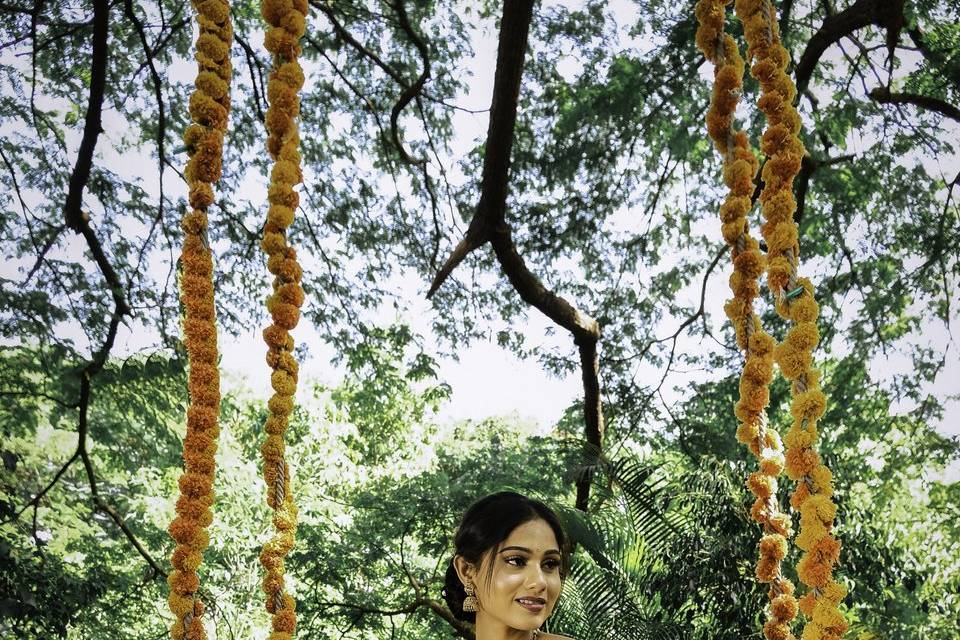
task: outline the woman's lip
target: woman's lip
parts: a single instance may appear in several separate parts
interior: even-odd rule
[[[540,612],[545,608],[545,604],[537,603],[530,603],[517,600],[517,603],[529,611],[536,613]]]

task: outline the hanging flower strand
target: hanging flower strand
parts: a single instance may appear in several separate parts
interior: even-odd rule
[[[735,329],[738,344],[746,355],[740,382],[740,398],[734,410],[739,421],[737,436],[759,460],[759,470],[750,474],[747,485],[757,498],[750,513],[763,527],[756,573],[758,580],[769,584],[770,615],[764,626],[765,636],[771,640],[793,639],[789,625],[796,615],[798,606],[793,594],[794,585],[781,574],[781,562],[787,551],[787,540],[792,534],[790,517],[781,512],[776,496],[778,477],[785,466],[779,435],[767,423],[765,410],[769,402],[769,385],[773,376],[773,356],[775,340],[762,329],[752,304],[759,292],[759,280],[766,266],[757,241],[750,235],[747,221],[758,163],[745,132],[733,130],[733,117],[742,89],[744,63],[736,43],[724,30],[727,0],[700,0],[695,9],[698,25],[696,44],[715,68],[715,79],[707,123],[708,131],[723,159],[723,176],[729,192],[720,209],[723,236],[730,248],[734,269],[729,282],[734,296],[725,304],[725,311]]]
[[[223,142],[230,105],[230,85],[232,70],[229,54],[233,36],[228,3],[224,0],[193,2],[200,31],[195,45],[198,73],[189,103],[192,122],[183,133],[189,157],[185,172],[189,193],[190,212],[184,215],[180,224],[184,232],[180,284],[184,313],[183,329],[189,364],[187,430],[183,445],[184,471],[179,479],[179,497],[176,503],[176,517],[167,529],[176,544],[171,560],[174,569],[169,575],[169,605],[176,618],[170,632],[173,640],[204,640],[206,636],[202,621],[204,605],[198,596],[199,578],[197,571],[209,541],[206,529],[212,521],[213,487],[220,401],[217,336],[213,288],[213,259],[206,239],[208,207],[213,203],[213,185],[221,176]]]
[[[833,568],[839,558],[840,542],[831,534],[837,509],[832,500],[832,476],[813,447],[817,438],[816,424],[826,409],[826,399],[820,387],[819,374],[812,366],[812,352],[820,340],[816,322],[819,311],[811,281],[797,276],[799,256],[798,229],[793,217],[797,205],[792,194],[793,180],[799,171],[805,150],[798,136],[801,122],[793,103],[796,93],[795,85],[785,71],[789,56],[780,42],[776,13],[769,0],[737,0],[735,10],[744,27],[749,57],[754,61],[750,74],[760,82],[762,94],[757,104],[768,120],[761,147],[767,158],[763,171],[764,188],[760,196],[765,223],[761,230],[768,246],[768,284],[773,295],[777,312],[792,325],[783,342],[777,346],[774,356],[783,375],[791,381],[791,412],[794,422],[785,439],[787,447],[786,468],[788,476],[797,482],[790,504],[800,512],[800,531],[795,542],[803,552],[797,566],[798,576],[811,590],[800,599],[800,608],[809,620],[803,631],[802,640],[838,640],[849,627],[838,607],[847,590],[833,578]]]
[[[299,41],[305,32],[307,0],[263,0],[260,11],[270,26],[266,32],[265,47],[273,56],[274,63],[268,79],[267,148],[274,161],[268,193],[269,209],[261,245],[268,258],[268,270],[274,275],[273,292],[266,303],[273,322],[263,333],[268,348],[267,361],[272,370],[271,383],[275,393],[268,402],[269,414],[265,426],[266,438],[261,447],[264,464],[263,471],[268,490],[267,501],[273,512],[274,535],[264,546],[260,558],[266,572],[263,583],[267,611],[272,614],[272,631],[269,640],[291,640],[296,628],[295,601],[285,590],[284,559],[294,544],[297,512],[290,489],[290,473],[285,457],[285,434],[292,411],[298,376],[298,364],[293,354],[294,342],[290,332],[298,322],[304,294],[301,284],[302,271],[293,248],[287,243],[286,230],[292,224],[299,197],[293,186],[302,181],[297,118],[300,111],[299,91],[305,79],[297,58],[301,52]]]

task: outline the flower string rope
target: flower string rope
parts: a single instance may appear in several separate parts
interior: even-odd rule
[[[764,635],[771,640],[793,639],[789,624],[797,614],[798,604],[793,595],[795,585],[781,574],[781,562],[787,552],[787,540],[792,534],[790,516],[781,512],[776,495],[779,476],[785,467],[781,441],[776,431],[767,424],[765,409],[769,403],[769,385],[773,376],[774,339],[763,330],[752,304],[759,292],[759,279],[765,269],[765,260],[758,243],[750,234],[747,221],[758,163],[745,132],[733,129],[734,114],[742,91],[744,63],[735,40],[724,32],[727,0],[700,0],[695,9],[698,25],[696,44],[715,68],[715,79],[707,123],[708,132],[723,158],[723,179],[729,191],[720,209],[723,237],[730,248],[734,269],[729,281],[733,296],[725,305],[725,311],[735,329],[737,341],[745,356],[739,387],[741,395],[734,411],[739,421],[737,437],[759,459],[759,470],[750,474],[746,484],[756,498],[750,515],[763,526],[756,572],[757,579],[769,585],[770,615],[764,626]]]
[[[284,559],[294,544],[297,512],[290,489],[290,473],[285,458],[285,434],[292,411],[298,376],[298,364],[293,354],[294,342],[290,332],[298,322],[304,294],[301,284],[302,271],[293,248],[287,242],[286,231],[293,221],[299,198],[293,186],[302,181],[298,126],[300,103],[298,92],[304,83],[304,73],[297,60],[301,52],[299,41],[305,33],[307,0],[262,0],[261,14],[269,26],[265,38],[265,47],[273,56],[273,66],[268,79],[268,108],[265,119],[268,132],[267,148],[274,161],[268,193],[269,207],[261,247],[268,256],[267,267],[274,276],[272,295],[266,301],[273,323],[262,332],[268,348],[266,360],[272,370],[271,383],[275,393],[268,402],[269,414],[265,424],[266,438],[261,448],[264,463],[263,472],[267,487],[267,501],[273,512],[274,535],[263,547],[260,558],[266,572],[263,583],[267,611],[272,614],[272,630],[269,640],[291,640],[296,628],[295,601],[285,592]]]
[[[802,632],[802,640],[839,640],[849,626],[837,607],[846,594],[846,588],[833,579],[833,568],[839,558],[840,542],[831,534],[837,509],[832,500],[832,476],[813,447],[817,438],[816,424],[825,412],[826,399],[820,387],[818,372],[812,368],[812,351],[820,341],[816,322],[819,312],[811,281],[797,276],[799,258],[798,227],[793,219],[796,203],[792,193],[793,181],[799,171],[805,150],[798,136],[802,122],[793,104],[797,89],[785,71],[790,56],[781,43],[775,10],[769,0],[736,0],[735,13],[743,24],[749,59],[753,61],[750,74],[760,83],[761,95],[757,104],[769,123],[763,134],[761,148],[767,157],[762,173],[764,184],[760,197],[765,222],[760,229],[768,246],[768,282],[778,314],[792,324],[783,342],[776,347],[774,357],[783,375],[791,382],[791,412],[794,422],[785,439],[787,450],[785,463],[788,476],[797,483],[790,501],[792,507],[800,512],[800,530],[795,542],[803,553],[797,565],[798,577],[810,589],[799,601],[799,608],[809,620]]]
[[[193,1],[199,32],[195,47],[198,72],[188,108],[192,121],[183,135],[189,157],[185,171],[189,192],[190,211],[181,220],[184,238],[181,260],[182,271],[180,286],[184,310],[183,333],[189,361],[187,429],[183,445],[184,470],[179,479],[179,497],[176,503],[176,516],[167,530],[176,543],[171,559],[174,570],[168,576],[170,591],[168,601],[176,620],[170,630],[173,640],[205,640],[206,634],[202,622],[204,604],[198,596],[199,578],[197,571],[209,541],[206,529],[212,521],[213,488],[220,399],[216,319],[215,315],[212,254],[207,241],[207,210],[213,201],[213,185],[221,176],[223,143],[230,106],[230,85],[232,70],[229,54],[233,33],[227,0]]]

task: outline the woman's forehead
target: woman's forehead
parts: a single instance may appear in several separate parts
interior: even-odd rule
[[[508,536],[502,546],[502,550],[511,547],[521,547],[531,551],[540,553],[550,550],[556,550],[559,546],[555,533],[548,523],[542,519],[536,519],[524,523],[516,527]]]

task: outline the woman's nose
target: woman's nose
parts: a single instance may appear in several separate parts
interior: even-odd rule
[[[528,577],[528,584],[533,587],[538,587],[545,586],[546,582],[543,570],[539,565],[531,564],[527,566],[533,567],[532,568]]]

